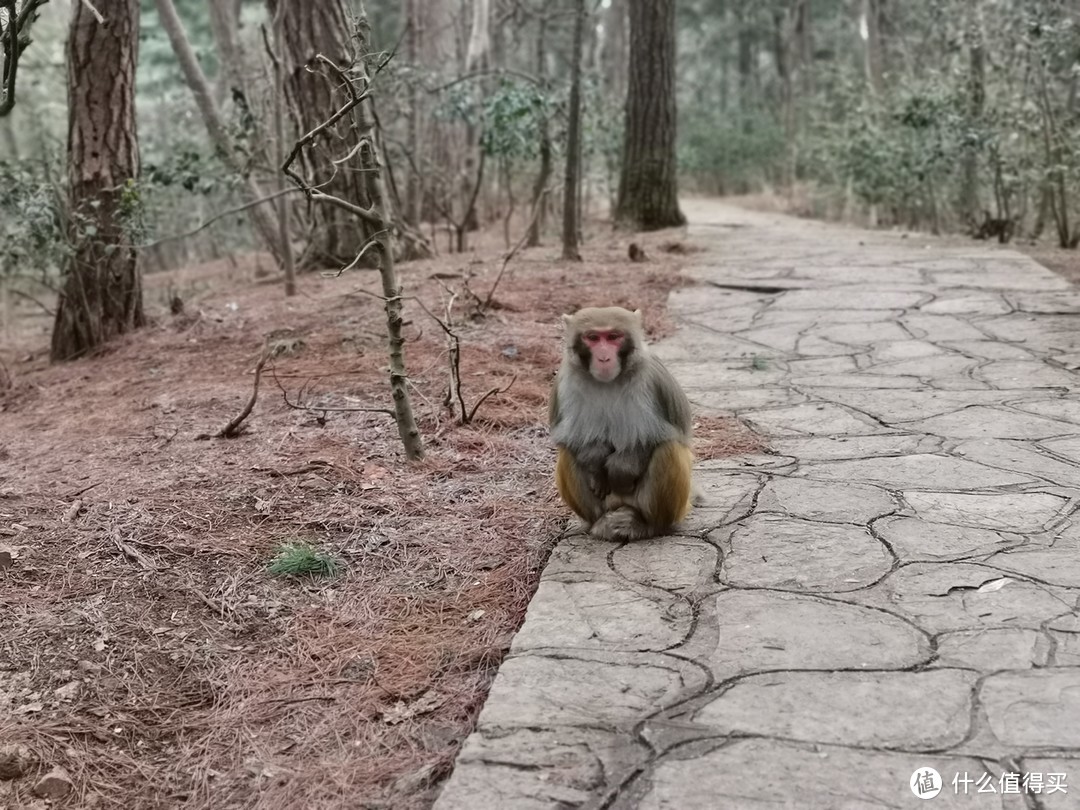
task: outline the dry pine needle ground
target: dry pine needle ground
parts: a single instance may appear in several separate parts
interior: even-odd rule
[[[450,310],[462,343],[461,377],[467,406],[492,387],[513,386],[482,404],[472,425],[460,426],[444,402],[449,374],[445,333],[412,301],[407,302],[407,353],[414,401],[429,456],[416,466],[404,463],[394,425],[384,414],[308,412],[287,407],[282,396],[352,407],[389,407],[380,301],[356,290],[378,290],[374,273],[355,272],[337,279],[304,276],[299,297],[286,301],[277,285],[256,278],[255,257],[190,268],[146,280],[153,324],[94,358],[51,368],[45,361],[49,320],[26,312],[21,330],[0,357],[12,377],[0,395],[0,547],[15,553],[0,560],[0,759],[20,775],[0,781],[0,806],[45,806],[30,790],[46,771],[60,765],[73,787],[55,806],[137,808],[285,808],[428,807],[474,720],[568,513],[554,498],[545,408],[551,378],[559,359],[559,314],[593,303],[642,307],[657,336],[671,329],[663,308],[686,246],[676,231],[642,239],[650,261],[633,265],[626,260],[628,240],[601,234],[586,246],[584,264],[561,264],[553,247],[529,250],[514,260],[486,317],[474,319],[464,282],[483,298],[498,270],[501,245],[483,243],[477,251],[402,266],[402,283],[439,316]],[[345,564],[334,580],[274,579],[265,569],[276,548],[287,542],[310,542]],[[222,427],[246,402],[265,337],[275,331],[286,344],[267,372],[246,433],[235,440],[195,440]],[[753,449],[755,439],[735,422],[703,420],[705,456]],[[170,316],[166,305],[174,290],[185,299],[184,313]]]

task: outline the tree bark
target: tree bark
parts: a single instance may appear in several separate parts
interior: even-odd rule
[[[410,460],[421,460],[425,453],[422,438],[412,409],[404,351],[403,318],[403,291],[396,274],[393,240],[391,234],[393,219],[388,207],[380,155],[375,134],[370,97],[357,108],[357,127],[361,145],[358,154],[361,182],[366,181],[365,196],[371,200],[371,207],[376,219],[373,238],[377,247],[379,267],[386,312],[391,394],[394,402],[395,420],[406,456]],[[362,0],[359,4],[357,35],[361,58],[369,52],[369,29]],[[371,79],[365,63],[360,57],[355,64],[364,80],[355,82],[363,90]]]
[[[217,88],[217,101],[219,106],[236,94],[246,94],[242,75],[243,65],[243,53],[240,47],[238,36],[240,9],[240,0],[208,0],[209,15],[212,33],[215,43],[220,65]]]
[[[51,347],[52,361],[63,361],[83,356],[116,336],[133,330],[144,324],[141,283],[136,252],[129,234],[130,217],[137,216],[139,159],[135,114],[135,72],[138,56],[139,0],[113,0],[106,24],[100,24],[84,3],[74,3],[67,52],[69,98],[68,165],[68,200],[71,241],[73,248],[55,318]]]
[[[423,117],[420,81],[414,77],[409,82],[408,134],[407,138],[410,164],[405,194],[404,217],[414,228],[419,228],[422,220],[424,187],[421,175],[418,169],[422,161],[421,151],[422,147]],[[424,16],[421,9],[424,0],[405,0],[406,24],[405,40],[406,56],[411,67],[419,66],[424,34]]]
[[[539,147],[540,167],[532,190],[532,207],[534,211],[528,230],[527,245],[531,247],[539,246],[547,212],[547,198],[544,193],[552,173],[552,147],[549,121],[546,113],[540,123],[540,142]],[[541,87],[546,91],[546,64],[547,58],[546,39],[547,17],[541,17],[538,22],[537,45],[537,79]]]
[[[331,85],[318,71],[310,72],[305,67],[320,53],[341,66],[352,62],[351,40],[353,28],[343,0],[267,0],[271,18],[281,14],[285,45],[284,59],[286,96],[302,134],[308,132],[333,115],[337,108]],[[353,161],[337,164],[347,153],[354,119],[348,115],[334,127],[327,129],[310,149],[303,150],[303,167],[308,181],[330,194],[365,208],[371,204],[362,176]],[[352,262],[374,233],[369,224],[360,223],[336,206],[312,206],[308,226],[310,240],[298,265],[304,268],[344,266]]]
[[[266,196],[255,179],[240,162],[219,109],[214,101],[209,84],[197,60],[172,0],[154,0],[163,27],[202,117],[209,135],[221,158],[234,173],[246,181],[248,201],[254,201]],[[268,204],[258,204],[249,209],[249,215],[263,243],[280,266],[282,262],[282,250],[279,240],[279,223],[272,207]]]
[[[562,259],[580,261],[578,230],[578,211],[581,157],[581,77],[583,41],[586,13],[584,0],[577,0],[574,30],[571,70],[571,83],[567,140],[563,210]]]
[[[281,55],[284,49],[283,41],[282,20],[275,17],[272,21],[272,38],[273,46],[272,63],[274,83],[273,103],[274,131],[274,144],[273,157],[275,166],[283,166],[286,154],[286,120],[287,114],[284,81],[284,71],[281,59]],[[286,296],[290,297],[296,294],[296,271],[290,226],[292,203],[288,195],[283,194],[277,201],[280,246],[282,255],[282,268],[284,272],[284,291]],[[288,182],[283,172],[279,181],[280,190],[284,190]]]
[[[977,22],[971,28],[972,40],[969,44],[969,70],[967,80],[967,114],[969,127],[974,130],[981,126],[985,103],[985,54],[983,40]],[[969,142],[963,154],[961,184],[961,211],[964,218],[972,225],[978,224],[981,212],[978,177],[978,162],[979,152],[977,143]],[[1001,217],[1002,213],[999,209],[996,216]]]
[[[863,0],[860,21],[860,35],[863,39],[864,67],[868,83],[873,93],[880,97],[884,89],[884,74],[881,31],[881,6],[882,0]]]
[[[675,69],[675,0],[629,0],[630,33],[630,62],[625,137],[616,218],[620,224],[641,230],[652,230],[685,224],[686,220],[679,208],[677,194]]]

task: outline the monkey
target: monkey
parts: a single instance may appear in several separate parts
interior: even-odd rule
[[[669,370],[646,347],[641,310],[631,312],[620,307],[584,308],[572,315],[564,315],[564,356],[554,381],[549,404],[549,420],[553,442],[557,445],[556,486],[564,502],[585,522],[591,535],[607,540],[636,540],[660,535],[683,519],[699,496],[692,488],[691,410],[688,398]]]

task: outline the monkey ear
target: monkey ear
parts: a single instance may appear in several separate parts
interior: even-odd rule
[[[639,324],[643,323],[643,318],[642,311],[640,308],[633,311],[633,315]]]
[[[571,319],[572,321],[572,316],[568,314],[564,314],[561,316],[564,328],[568,329],[570,325]]]

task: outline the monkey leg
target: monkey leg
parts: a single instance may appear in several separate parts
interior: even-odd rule
[[[564,502],[590,527],[600,518],[604,510],[603,503],[590,486],[590,476],[575,461],[572,455],[566,449],[559,447],[555,476],[557,489]]]
[[[592,526],[591,533],[602,538],[616,540],[635,540],[659,535],[683,519],[691,507],[692,491],[691,469],[692,465],[692,454],[689,448],[678,442],[669,442],[658,446],[650,459],[648,467],[632,498],[609,496],[605,505],[609,510]]]

